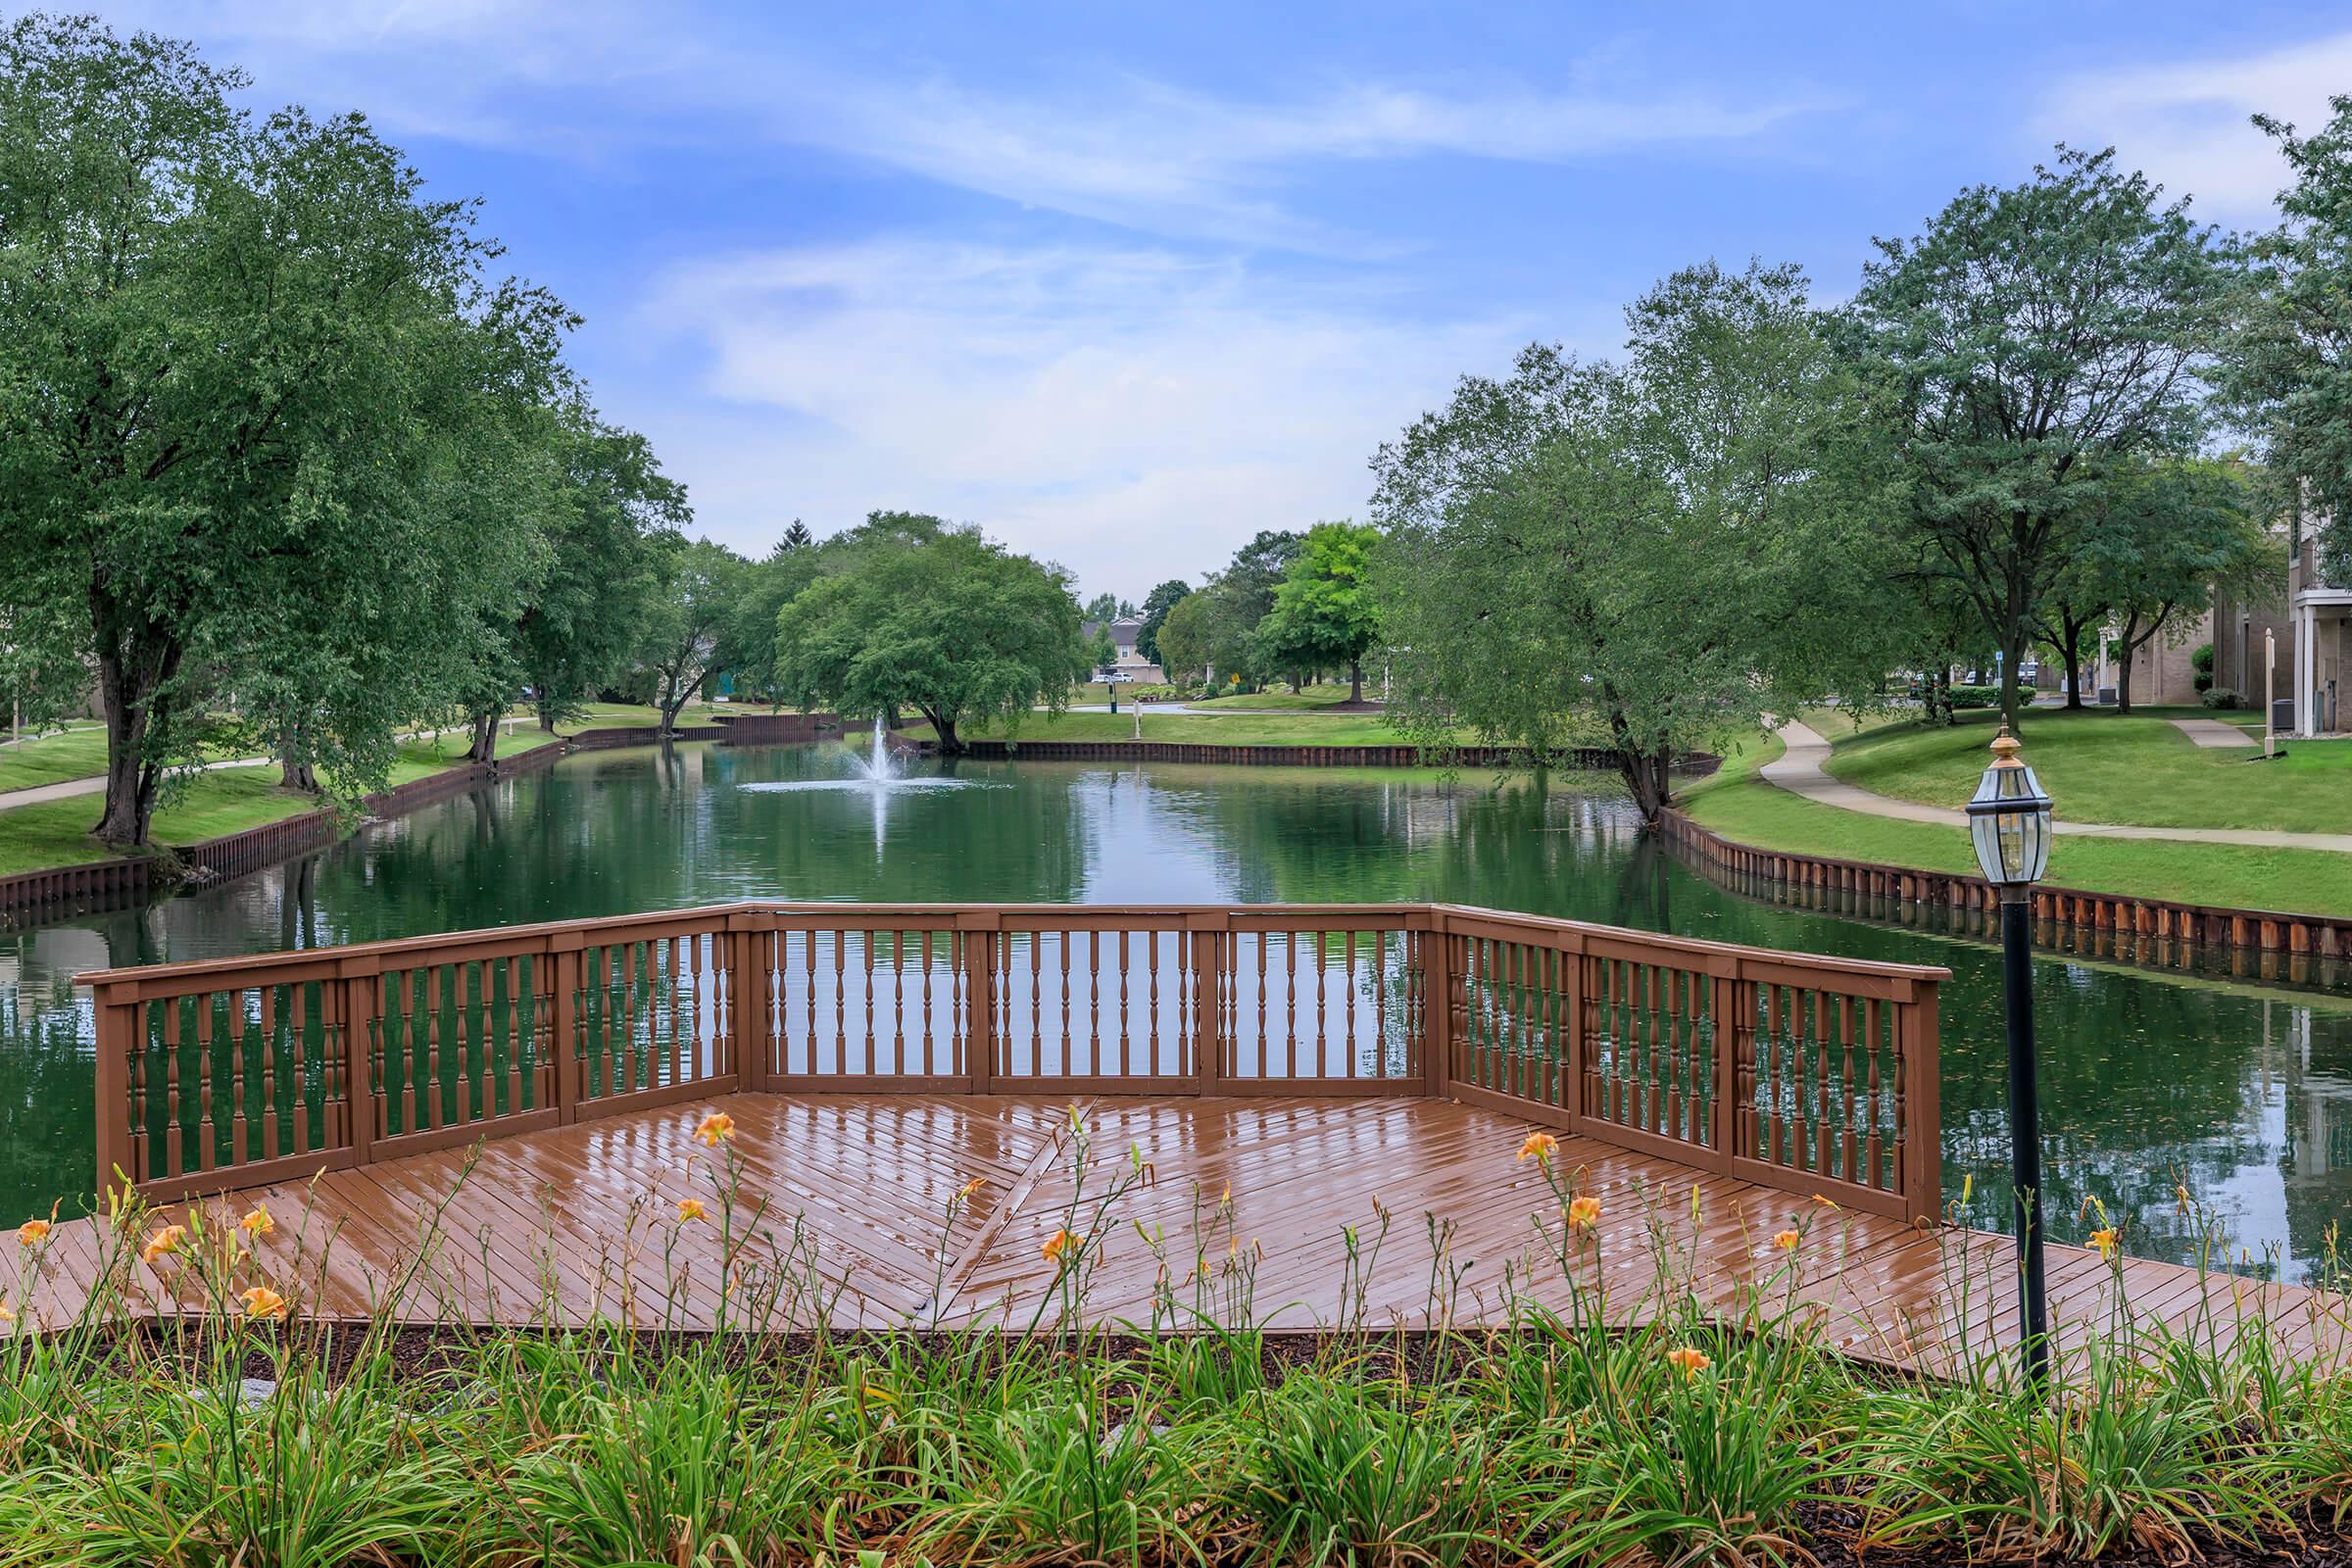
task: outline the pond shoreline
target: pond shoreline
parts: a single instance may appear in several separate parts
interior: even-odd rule
[[[186,888],[232,879],[333,843],[369,822],[389,819],[482,785],[550,767],[571,753],[658,745],[663,740],[658,728],[647,726],[587,729],[489,762],[465,762],[363,798],[356,816],[327,806],[192,845],[163,847],[158,853],[39,869],[0,878],[0,929],[117,908]],[[705,742],[738,746],[804,744],[840,737],[838,717],[822,714],[744,714],[721,723],[679,729],[668,738],[670,743]]]

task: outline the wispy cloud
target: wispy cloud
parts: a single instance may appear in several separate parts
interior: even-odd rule
[[[2126,68],[2083,74],[2066,80],[2051,94],[2042,122],[2046,131],[2087,145],[2115,144],[2127,162],[2145,169],[2175,191],[2190,193],[2205,216],[2242,222],[2257,221],[2269,212],[2287,172],[2271,140],[2249,122],[2260,112],[2313,130],[2328,118],[2329,94],[2352,91],[2352,31],[2282,48],[2229,58]]]
[[[335,8],[237,0],[165,6],[136,0],[117,11],[158,28],[197,30],[257,70],[267,95],[312,94],[361,104],[395,130],[603,160],[632,140],[652,147],[699,140],[807,146],[1010,201],[1173,236],[1328,251],[1343,239],[1286,203],[1323,164],[1443,155],[1539,164],[1571,161],[1631,147],[1737,144],[1828,104],[1808,90],[1760,88],[1728,96],[1673,84],[1647,86],[1620,60],[1605,72],[1553,65],[1567,84],[1542,87],[1493,74],[1470,84],[1302,74],[1296,97],[1259,99],[1201,90],[1110,67],[1073,64],[1019,93],[976,87],[939,67],[891,70],[730,31],[720,22],[659,17],[607,0],[361,0]]]
[[[1021,248],[888,242],[763,252],[682,268],[662,282],[648,322],[702,359],[715,416],[654,431],[664,453],[683,452],[702,505],[729,514],[759,514],[759,497],[783,493],[806,514],[839,523],[876,506],[902,506],[983,521],[1023,548],[1077,567],[1090,585],[1135,594],[1160,576],[1196,574],[1259,529],[1361,513],[1371,445],[1402,425],[1464,368],[1500,368],[1532,323],[1508,318],[1426,324],[1383,313],[1376,292],[1302,297],[1229,263],[1201,264],[1152,249]],[[737,418],[764,435],[748,448],[736,439]]]

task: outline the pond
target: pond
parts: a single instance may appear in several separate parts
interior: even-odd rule
[[[888,793],[791,787],[848,776],[855,761],[847,748],[595,752],[418,811],[286,866],[148,907],[0,933],[0,1221],[89,1186],[93,1159],[92,1017],[70,978],[86,969],[769,897],[899,902],[1186,903],[1455,901],[1803,951],[1948,965],[1941,1028],[1946,1195],[1972,1175],[1980,1224],[2005,1213],[2006,1140],[1998,956],[1989,946],[1764,905],[1721,889],[1645,836],[1609,781],[1586,775],[1527,775],[1022,761],[959,764],[956,786]],[[2175,1196],[2181,1186],[2222,1215],[2252,1270],[2301,1280],[2322,1262],[2352,1193],[2352,996],[2179,977],[2043,956],[2035,964],[2051,1234],[2079,1241],[2090,1198],[2125,1219],[2132,1254],[2187,1262],[2196,1243]]]

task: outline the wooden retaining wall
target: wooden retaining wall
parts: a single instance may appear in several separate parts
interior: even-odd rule
[[[156,858],[125,858],[0,877],[0,925],[133,905],[160,892]],[[548,768],[569,752],[656,744],[659,731],[647,727],[589,730],[486,763],[456,766],[365,797],[360,804],[365,816],[392,817],[505,778]],[[174,850],[185,881],[208,882],[239,877],[337,841],[346,821],[333,808],[324,808]],[[677,732],[675,741],[703,740],[731,745],[791,744],[840,735],[839,720],[832,714],[758,714]]]
[[[2037,921],[2182,946],[2229,947],[2327,958],[2352,958],[2352,918],[2224,907],[2043,885],[2033,890],[2033,910]],[[1756,848],[1730,841],[1671,808],[1661,818],[1660,830],[1671,844],[1711,870],[1733,878],[1831,892],[1893,906],[1915,905],[1986,914],[1998,906],[1995,891],[1982,877]]]

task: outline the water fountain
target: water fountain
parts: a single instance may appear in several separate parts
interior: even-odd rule
[[[864,781],[870,786],[887,787],[899,776],[893,755],[888,747],[884,714],[878,711],[875,716],[871,739],[870,753],[867,759],[858,763]]]
[[[902,758],[892,751],[883,714],[876,714],[868,748],[861,755],[854,749],[849,752],[852,772],[846,777],[746,783],[738,787],[751,792],[785,793],[831,791],[855,791],[870,793],[878,802],[887,795],[976,787],[980,781],[907,772]]]

